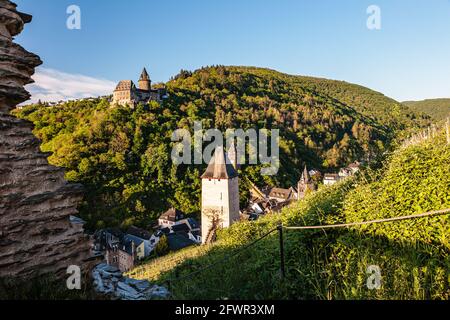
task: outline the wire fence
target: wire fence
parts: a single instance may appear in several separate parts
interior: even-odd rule
[[[284,229],[291,230],[297,230],[320,229],[339,228],[348,227],[366,225],[380,223],[396,221],[407,220],[416,218],[420,218],[438,215],[448,214],[450,213],[450,209],[442,209],[444,210],[439,210],[427,212],[426,213],[395,217],[391,218],[380,219],[368,221],[339,224],[328,225],[316,226],[303,226],[283,227]]]
[[[446,209],[438,210],[417,214],[388,218],[367,221],[347,223],[326,225],[304,226],[284,226],[281,222],[277,227],[272,229],[261,236],[257,239],[219,260],[195,271],[183,276],[165,280],[164,283],[168,285],[169,291],[171,291],[174,283],[189,278],[212,268],[240,255],[242,253],[246,251],[278,230],[279,236],[280,269],[282,278],[284,279],[286,275],[284,244],[284,230],[288,231],[290,230],[295,231],[325,229],[346,228],[365,225],[384,223],[407,220],[450,214],[450,208]]]

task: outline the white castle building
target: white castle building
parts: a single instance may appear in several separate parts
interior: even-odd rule
[[[238,174],[235,168],[237,164],[235,155],[233,163],[225,153],[223,147],[217,147],[213,156],[205,172],[201,177],[202,181],[202,215],[201,219],[202,229],[202,244],[212,243],[215,239],[217,229],[229,227],[240,219]],[[234,150],[234,145],[230,149]],[[234,155],[231,151],[229,155]]]

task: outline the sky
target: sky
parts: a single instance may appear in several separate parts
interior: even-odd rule
[[[32,92],[32,99],[53,100],[87,97],[111,93],[118,81],[124,79],[138,80],[141,70],[145,66],[154,82],[166,82],[182,69],[193,70],[209,65],[238,65],[266,67],[290,74],[314,76],[347,81],[369,87],[399,101],[431,98],[450,97],[450,0],[246,0],[56,0],[15,0],[19,10],[33,15],[33,20],[15,40],[26,49],[39,55],[44,62],[34,77],[36,83],[27,87]],[[71,5],[78,5],[81,13],[81,29],[67,29],[67,21],[70,16],[66,9]],[[366,22],[373,17],[366,9],[375,4],[380,10],[380,29],[369,29]]]

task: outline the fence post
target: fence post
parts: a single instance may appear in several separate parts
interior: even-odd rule
[[[166,282],[168,291],[171,293],[172,291],[172,282],[169,278]]]
[[[280,260],[281,276],[284,281],[286,275],[285,268],[285,264],[284,247],[283,228],[283,227],[282,223],[280,223],[277,228],[279,233],[279,237],[280,255]]]

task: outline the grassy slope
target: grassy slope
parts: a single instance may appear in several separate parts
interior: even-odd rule
[[[279,280],[278,239],[275,233],[239,256],[195,276],[173,283],[172,290],[175,298],[215,299],[228,298],[361,299],[449,299],[450,243],[450,215],[406,221],[327,231],[288,231],[286,235],[286,261],[288,268],[288,279],[284,283]],[[448,164],[450,149],[442,135],[434,140],[402,149],[393,154],[382,170],[365,174],[356,180],[349,180],[329,188],[325,188],[287,209],[279,216],[268,216],[254,223],[239,223],[222,232],[218,241],[214,246],[190,248],[158,259],[131,272],[136,277],[159,281],[177,276],[180,277],[219,260],[277,225],[280,219],[287,225],[307,225],[370,220],[371,219],[397,216],[450,207],[450,168]],[[368,290],[366,286],[366,268],[370,265],[378,265],[381,269],[383,287],[379,290]]]
[[[402,103],[408,106],[412,110],[418,112],[422,112],[430,116],[435,120],[439,121],[444,119],[450,116],[450,98],[444,98],[440,99],[429,99],[421,101],[406,101]]]

